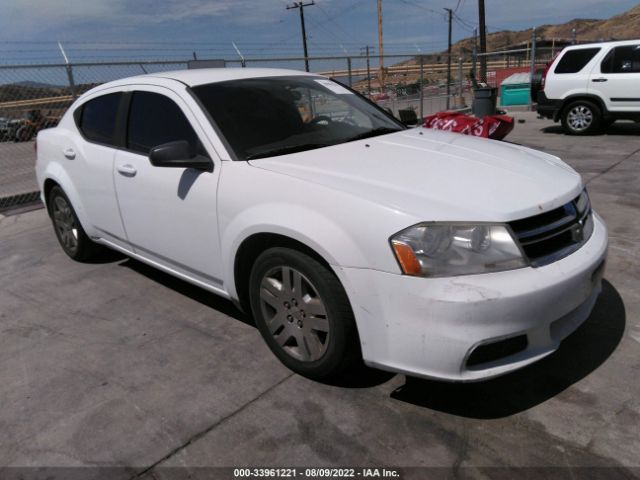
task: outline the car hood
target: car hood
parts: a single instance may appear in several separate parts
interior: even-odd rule
[[[413,215],[424,221],[506,221],[522,218],[555,208],[569,201],[580,193],[582,186],[581,178],[576,172],[556,157],[518,145],[452,133],[416,128],[395,133],[298,153],[249,161],[250,165],[346,192],[389,208]]]

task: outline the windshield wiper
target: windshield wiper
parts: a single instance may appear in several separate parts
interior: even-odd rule
[[[356,135],[348,138],[344,141],[347,142],[364,139],[368,138],[396,132],[403,131],[401,129],[397,129],[386,127],[379,127]]]
[[[288,145],[271,149],[248,155],[245,157],[247,161],[248,160],[268,157],[293,153],[329,146],[331,144],[321,143],[308,143],[306,144]]]

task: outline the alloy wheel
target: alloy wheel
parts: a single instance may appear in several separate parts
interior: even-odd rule
[[[590,108],[584,105],[577,105],[569,111],[567,118],[568,123],[572,129],[579,132],[588,129],[591,125],[593,121],[593,113]]]
[[[260,286],[260,306],[263,317],[270,333],[282,350],[295,359],[305,362],[312,362],[321,358],[326,352],[330,337],[330,329],[327,311],[323,302],[316,288],[309,279],[296,269],[286,266],[281,266],[270,269],[263,277]]]
[[[56,196],[52,206],[52,213],[55,227],[61,242],[66,250],[72,253],[76,251],[78,247],[78,226],[70,206],[66,199],[61,196]]]

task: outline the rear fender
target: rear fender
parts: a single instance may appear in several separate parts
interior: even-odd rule
[[[42,173],[42,182],[40,187],[44,197],[44,187],[47,180],[52,180],[60,186],[67,196],[85,232],[90,236],[98,236],[91,227],[86,211],[76,188],[65,170],[58,163],[52,162],[47,165]],[[43,198],[46,206],[49,207],[47,198]]]
[[[567,105],[574,101],[579,100],[587,100],[592,102],[596,104],[605,118],[608,114],[608,111],[601,98],[595,95],[581,93],[579,94],[574,94],[570,95],[564,99],[560,108],[555,111],[554,117],[554,121],[559,121],[561,115]]]

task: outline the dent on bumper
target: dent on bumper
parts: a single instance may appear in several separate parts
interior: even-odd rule
[[[344,268],[339,273],[348,291],[357,321],[365,362],[371,366],[412,375],[456,381],[473,381],[501,375],[536,361],[556,350],[563,339],[577,328],[590,314],[601,288],[601,270],[597,271],[606,257],[608,231],[596,214],[593,235],[583,247],[564,259],[540,268],[527,268],[497,273],[433,279],[412,277],[370,270]],[[492,362],[466,367],[466,359],[476,346],[518,335],[527,335],[527,349]]]

